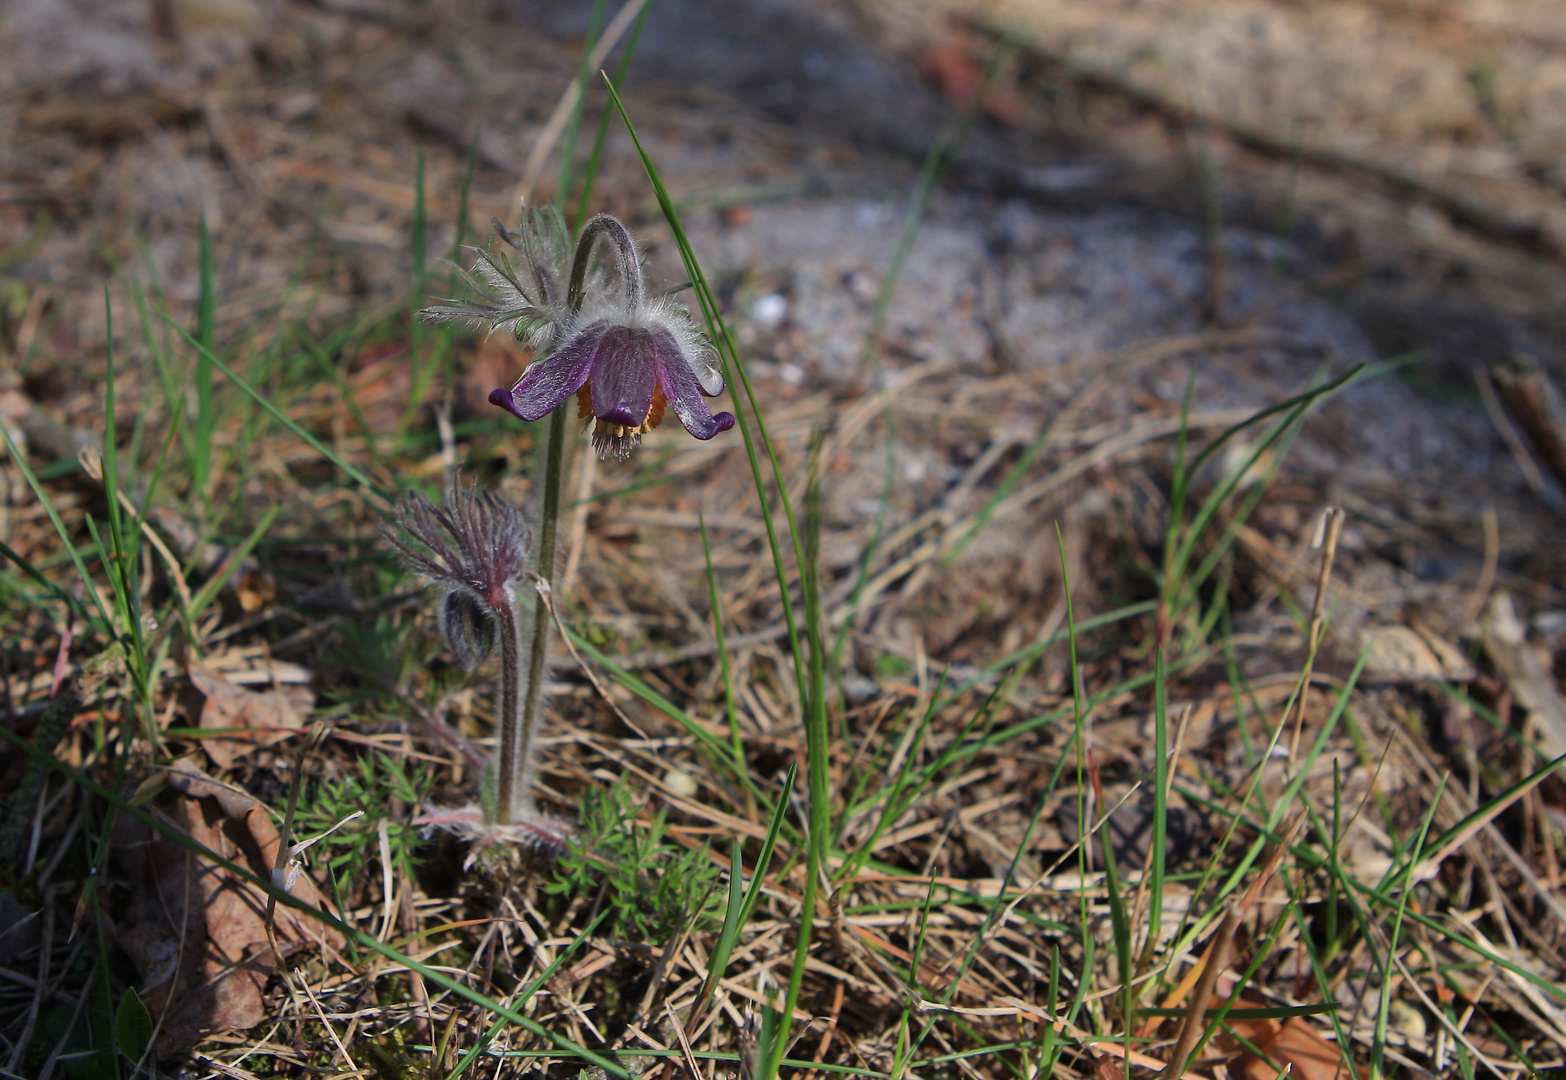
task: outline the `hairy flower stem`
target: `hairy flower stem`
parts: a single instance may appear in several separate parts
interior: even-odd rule
[[[523,630],[520,603],[514,601],[495,611],[501,655],[500,674],[499,741],[494,819],[501,824],[515,823],[531,812],[530,794],[533,718],[536,714],[536,695],[529,686],[524,700],[521,664],[522,643],[520,637]]]
[[[528,662],[525,680],[520,666],[523,643],[520,603],[514,601],[503,610],[497,610],[501,649],[500,753],[497,772],[495,819],[502,824],[515,824],[535,814],[531,793],[535,751],[535,734],[538,729],[551,625],[548,608],[541,602],[534,605],[531,635],[527,638]],[[617,254],[626,304],[633,309],[642,300],[642,278],[632,238],[619,221],[605,214],[588,221],[578,241],[566,300],[573,315],[580,309],[593,248],[600,238],[607,239]],[[550,414],[543,473],[544,486],[536,529],[536,568],[538,575],[552,586],[555,572],[557,530],[565,461],[566,408],[558,407]]]
[[[534,742],[541,707],[550,625],[548,610],[544,603],[535,603],[526,681],[520,679],[521,628],[517,603],[501,618],[502,662],[500,756],[495,815],[502,824],[511,824],[533,811],[530,791],[533,772]],[[537,574],[552,584],[554,576],[556,541],[564,460],[565,409],[557,409],[550,415],[544,471],[544,488],[537,529]]]

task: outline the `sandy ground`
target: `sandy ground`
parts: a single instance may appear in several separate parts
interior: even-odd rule
[[[1420,679],[1461,676],[1485,603],[1498,588],[1515,597],[1546,671],[1562,652],[1566,598],[1560,486],[1503,435],[1476,388],[1476,372],[1523,352],[1560,372],[1566,334],[1566,36],[1548,3],[1083,3],[1007,0],[657,0],[625,97],[732,320],[797,492],[821,430],[828,609],[850,623],[847,691],[873,702],[881,682],[972,676],[978,665],[1058,631],[1064,617],[1057,525],[1079,615],[1149,598],[1167,521],[1169,464],[1186,386],[1199,439],[1357,363],[1376,370],[1312,412],[1264,500],[1236,537],[1234,661],[1257,681],[1298,670],[1304,650],[1298,609],[1315,587],[1314,527],[1329,503],[1346,509],[1325,678],[1341,676],[1373,635],[1405,631],[1371,666],[1378,723],[1399,731]],[[106,283],[118,314],[133,311],[136,284],[188,321],[199,291],[198,220],[206,216],[218,261],[220,344],[250,357],[293,321],[321,329],[406,308],[421,161],[431,257],[451,252],[468,150],[475,156],[467,240],[515,217],[519,191],[553,197],[559,153],[533,169],[530,158],[576,67],[591,5],[508,0],[11,0],[0,15],[0,416],[43,460],[70,457],[101,415]],[[739,665],[783,672],[780,617],[738,439],[696,444],[670,423],[629,463],[577,468],[575,493],[621,489],[655,472],[675,481],[573,513],[565,532],[573,613],[604,631],[626,665],[678,678],[667,659],[713,654],[699,523],[710,526]],[[872,349],[866,340],[923,154],[960,116],[998,40],[1018,46],[913,247]],[[405,352],[342,356],[348,380],[298,408],[324,435],[362,453],[345,406],[395,427],[410,383]],[[652,287],[677,288],[684,277],[629,140],[614,124],[597,192],[645,238]],[[280,609],[330,620],[357,609],[326,554],[279,554]],[[459,419],[484,411],[487,390],[514,377],[525,358],[503,342],[464,344]],[[257,511],[319,461],[291,437],[267,437],[244,495]],[[1127,777],[1146,767],[1145,717],[1130,700],[1106,705],[1099,736]],[[8,466],[0,539],[55,550],[30,492]],[[153,403],[155,380],[133,319],[116,317],[123,400]],[[796,749],[787,698],[753,701],[756,743],[781,760]],[[1438,737],[1487,759],[1510,751],[1469,712],[1430,704],[1451,722]],[[528,496],[518,435],[472,466],[519,500]],[[1005,845],[967,838],[974,866],[1000,867],[1024,822],[1015,807],[985,821]],[[1239,768],[1209,682],[1191,743]],[[1052,651],[1016,692],[1023,705],[1062,700],[1066,662]],[[290,638],[284,661],[326,670],[326,634]],[[862,552],[880,527],[860,614],[844,614]],[[560,713],[588,725],[596,700],[561,683]],[[1001,478],[1046,433],[1045,450],[1007,493]],[[1425,781],[1392,766],[1379,782],[1396,795]],[[1239,468],[1258,439],[1251,431],[1215,464]],[[1096,655],[1094,677],[1119,678],[1124,656]],[[667,719],[639,718],[679,753]],[[1475,691],[1512,706],[1504,678]],[[590,132],[605,99],[595,86],[586,97]],[[68,478],[73,515],[92,493]]]
[[[1423,362],[1348,392],[1296,448],[1303,527],[1326,498],[1379,504],[1434,545],[1422,567],[1451,586],[1478,573],[1483,508],[1501,512],[1500,566],[1553,607],[1560,587],[1545,537],[1560,492],[1517,464],[1473,390],[1474,368],[1522,350],[1553,364],[1561,339],[1559,36],[1529,5],[1276,5],[860,4],[662,0],[648,24],[628,91],[632,109],[737,317],[762,382],[838,409],[874,390],[863,342],[920,156],[955,120],[1001,30],[1021,46],[968,142],[892,297],[881,347],[889,371],[939,368],[938,392],[980,401],[988,387],[1179,335],[1251,333],[1257,349],[1200,351],[1137,374],[1094,403],[1099,425],[1173,408],[1192,373],[1198,410],[1252,408],[1300,390],[1318,370],[1420,351]],[[90,415],[102,330],[101,283],[126,304],[130,275],[184,310],[197,294],[195,223],[205,213],[219,256],[222,333],[231,343],[289,313],[327,321],[399,301],[407,288],[415,170],[424,161],[432,254],[450,250],[466,151],[477,148],[470,220],[509,219],[535,142],[574,70],[588,7],[529,3],[263,3],[258,0],[15,0],[0,20],[5,90],[0,112],[0,224],[9,348],[36,402],[63,419]],[[1064,390],[904,426],[897,444],[904,514],[926,506],[988,449],[996,462],[1066,398]],[[653,279],[680,279],[627,138],[614,126],[599,190],[605,207],[632,217],[647,236]],[[838,491],[846,519],[878,490],[871,439],[864,471]],[[478,353],[469,407],[518,360]],[[554,159],[534,172],[536,199],[552,195]],[[1060,508],[1054,500],[1032,509],[1023,537]]]

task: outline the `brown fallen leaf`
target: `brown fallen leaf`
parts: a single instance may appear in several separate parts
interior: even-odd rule
[[[215,767],[226,771],[238,759],[256,747],[279,742],[303,727],[314,704],[314,694],[308,687],[295,685],[259,692],[242,689],[216,670],[192,663],[187,672],[193,686],[203,697],[198,726],[205,729],[256,729],[243,734],[204,738],[201,745]]]
[[[277,598],[276,583],[269,574],[259,570],[241,571],[235,591],[244,612],[248,615],[257,613]]]
[[[264,1019],[262,992],[275,964],[265,925],[267,894],[215,863],[133,819],[122,817],[116,829],[116,861],[133,885],[132,902],[116,929],[116,937],[141,974],[140,996],[155,1019],[161,1019],[156,1051],[163,1059],[195,1043],[205,1032],[248,1029]],[[173,765],[167,781],[182,797],[164,812],[167,819],[214,852],[266,879],[274,867],[281,839],[264,806],[248,794],[214,781],[186,760]],[[311,944],[336,949],[344,944],[339,932],[296,910],[278,905],[274,916],[278,945],[285,955]],[[310,906],[330,910],[312,878],[302,873],[291,888],[294,896]]]
[[[928,50],[923,57],[925,69],[942,94],[958,106],[968,107],[984,85],[985,68],[969,49],[971,42],[953,41]],[[991,86],[981,106],[987,114],[1004,123],[1017,124],[1024,118],[1025,110],[1019,98],[1004,87]]]
[[[1305,1018],[1296,1016],[1281,1023],[1276,1019],[1230,1020],[1233,1029],[1263,1052],[1271,1061],[1245,1050],[1230,1067],[1230,1074],[1249,1080],[1275,1080],[1280,1069],[1288,1067],[1294,1080],[1363,1080],[1363,1070],[1348,1068],[1338,1047],[1324,1039]]]
[[[1506,683],[1516,701],[1526,712],[1526,730],[1547,760],[1566,754],[1566,699],[1558,689],[1548,665],[1533,649],[1527,639],[1526,630],[1508,594],[1502,590],[1492,597],[1482,621],[1485,653]]]

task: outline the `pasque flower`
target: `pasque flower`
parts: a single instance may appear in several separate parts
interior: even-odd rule
[[[489,400],[527,421],[539,420],[577,393],[580,419],[594,418],[593,446],[600,458],[625,458],[637,447],[642,434],[658,426],[670,406],[689,433],[703,441],[735,425],[730,412],[712,413],[703,398],[722,394],[724,383],[717,354],[694,327],[687,311],[671,299],[645,297],[639,255],[633,238],[617,218],[602,214],[587,223],[578,241],[569,284],[562,299],[558,286],[558,263],[549,263],[558,241],[543,239],[536,213],[516,246],[530,266],[531,283],[525,286],[507,263],[481,252],[470,281],[486,290],[494,302],[487,305],[449,305],[429,310],[429,317],[487,322],[494,328],[506,327],[548,353],[531,365],[510,389],[495,389]],[[588,278],[594,247],[601,238],[609,243],[619,279],[617,290],[604,275]]]

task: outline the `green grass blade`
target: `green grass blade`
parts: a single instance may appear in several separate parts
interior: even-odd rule
[[[820,644],[825,638],[818,604],[814,603],[811,583],[804,583],[807,630],[814,645],[811,659],[804,657],[783,558],[750,428],[752,419],[768,456],[795,553],[804,553],[805,547],[778,457],[748,377],[714,295],[699,264],[672,201],[649,154],[641,143],[614,85],[606,80],[611,98],[631,136],[676,242],[729,380],[737,375],[750,408],[750,418],[736,399],[735,412],[755,484],[774,561],[806,727],[811,795],[808,861],[797,947],[778,1037],[785,1040],[798,997],[813,923],[824,847],[831,832],[827,780],[830,747],[825,740],[824,698],[818,673],[824,662]],[[772,1080],[772,1074],[764,1070],[761,1080]],[[771,1060],[782,1058],[781,1044]]]
[[[1090,872],[1089,856],[1091,851],[1090,816],[1088,812],[1086,764],[1084,694],[1078,657],[1077,635],[1068,564],[1062,533],[1057,522],[1055,530],[1059,563],[1062,574],[1062,591],[1066,604],[1073,724],[1072,742],[1076,768],[1078,840],[1077,851],[1078,870],[1085,882]],[[1091,957],[1093,948],[1088,891],[1084,888],[1079,895],[1079,920],[1083,957]],[[1079,981],[1079,995],[1083,994],[1093,968],[1085,959]],[[1100,845],[1107,849],[1110,843],[1107,839]]]
[[[791,766],[786,777],[748,887],[744,885],[742,847],[737,837],[732,844],[729,899],[724,923],[709,960],[708,973],[691,1012],[692,1017],[698,1014],[722,977],[740,932],[747,923],[759,900],[764,882],[786,815],[799,768],[796,764]]]
[[[123,526],[119,496],[116,401],[116,376],[112,306],[108,288],[105,284],[106,342],[105,431],[103,442],[102,478],[107,502],[111,546],[106,552],[100,541],[100,557],[110,583],[121,625],[125,628],[128,648],[127,661],[136,685],[145,734],[157,746],[156,722],[151,712],[152,689],[146,678],[146,654],[140,610],[140,594],[137,585],[138,568],[136,534],[128,536]],[[90,515],[86,520],[98,541]]]
[[[613,102],[606,102],[602,112],[593,147],[585,167],[575,217],[571,224],[573,229],[579,228],[588,218],[592,195],[614,109]],[[615,86],[623,85],[629,71],[641,34],[653,6],[653,0],[645,0],[629,35],[623,55],[613,80]],[[585,88],[585,80],[581,85]]]
[[[1167,837],[1168,757],[1167,684],[1163,646],[1159,643],[1155,646],[1154,699],[1154,796],[1153,829],[1149,854],[1148,929],[1139,965],[1149,963],[1155,951],[1162,924],[1162,916]]]
[[[1195,476],[1206,462],[1233,437],[1253,426],[1273,416],[1292,411],[1301,406],[1309,406],[1324,397],[1345,388],[1369,370],[1369,365],[1359,362],[1326,383],[1310,389],[1259,411],[1255,414],[1223,431],[1194,458],[1187,476]]]
[[[513,998],[519,1006],[531,1000],[544,985],[557,974],[568,960],[573,956],[611,912],[606,908],[598,913],[584,930],[580,933],[557,955],[553,961]],[[448,1075],[446,1080],[457,1080],[482,1056],[483,1052],[509,1021],[503,1017],[493,1024],[478,1041],[461,1059]]]
[[[1439,851],[1476,823],[1485,821],[1495,815],[1495,808],[1512,802],[1523,793],[1538,784],[1552,773],[1566,764],[1566,754],[1547,762],[1527,776],[1505,789],[1470,813],[1429,843],[1429,848]]]
[[[1128,1052],[1136,1015],[1134,996],[1135,970],[1129,918],[1123,893],[1109,820],[1112,808],[1101,805],[1098,809],[1100,816],[1096,833],[1100,839],[1099,848],[1103,856],[1107,901],[1109,906],[1118,977],[1121,984],[1119,990],[1121,1017]],[[1084,826],[1083,844],[1091,843]],[[1129,1055],[1125,1060],[1129,1071]]]
[[[395,496],[383,489],[361,471],[348,463],[285,413],[267,397],[234,372],[222,361],[201,346],[177,325],[173,328],[184,337],[187,342],[203,353],[211,364],[290,431],[314,449],[352,480],[389,505],[395,503]]]
[[[574,160],[591,72],[589,62],[602,30],[606,5],[604,0],[594,0],[590,15],[588,31],[584,40],[576,83],[578,90],[565,131],[562,146],[560,175],[554,202],[557,212],[563,217],[566,209],[572,184]]]
[[[778,533],[751,429],[752,422],[768,455],[795,551],[801,551],[803,547],[784,477],[747,374],[729,334],[714,295],[697,260],[671,198],[649,154],[643,146],[612,82],[608,87],[611,98],[636,147],[663,214],[675,238],[712,340],[719,350],[727,384],[732,387],[737,376],[750,406],[750,416],[735,397],[735,413],[759,502],[779,590],[790,650],[794,657],[799,695],[802,704],[808,697],[808,678],[798,633],[796,614]]]
[[[207,580],[192,597],[189,614],[191,620],[190,631],[195,637],[195,623],[207,607],[216,597],[281,513],[281,506],[274,504],[267,509],[262,518],[239,546],[231,552],[217,573]]]
[[[1338,1003],[1330,1001],[1322,1004],[1298,1006],[1254,1007],[1235,1008],[1224,1010],[1220,1007],[1209,1007],[1204,1013],[1208,1016],[1217,1016],[1221,1010],[1230,1020],[1247,1019],[1283,1019],[1324,1014],[1340,1010],[1342,1006]],[[1181,1018],[1188,1015],[1188,1009],[1177,1008],[1147,1007],[1138,1011],[1144,1016],[1166,1018]]]
[[[642,679],[618,664],[566,623],[565,631],[573,645],[607,671],[617,683],[679,724],[697,743],[707,758],[735,776],[742,784],[740,768],[733,763],[730,745],[721,741],[702,725],[695,722],[690,715],[671,702]]]
[[[1370,1080],[1380,1080],[1385,1056],[1388,1021],[1392,995],[1391,990],[1399,939],[1409,899],[1413,891],[1410,879],[1426,848],[1426,841],[1449,776],[1442,775],[1422,824],[1417,842],[1399,876],[1401,888],[1385,950],[1385,961],[1382,967],[1374,1037],[1371,1051]]]
[[[197,415],[194,427],[194,455],[190,463],[195,490],[204,496],[211,476],[212,437],[216,427],[214,408],[214,380],[211,359],[215,354],[216,290],[215,260],[207,219],[203,212],[199,221],[200,284],[196,341],[199,346],[196,360],[195,381]]]
[[[77,571],[87,593],[91,595],[97,618],[80,604],[73,604],[97,631],[113,639],[117,637],[114,620],[105,606],[78,548],[71,540],[62,520],[38,478],[13,440],[6,425],[0,423],[0,434],[14,462],[48,516]],[[27,566],[19,557],[7,547],[7,555],[20,566]]]
[[[737,704],[726,638],[722,608],[712,556],[710,539],[703,515],[698,514],[698,520],[703,547],[710,605],[724,691],[726,714],[730,730],[732,756],[736,770],[748,777],[747,761],[741,737]]]

